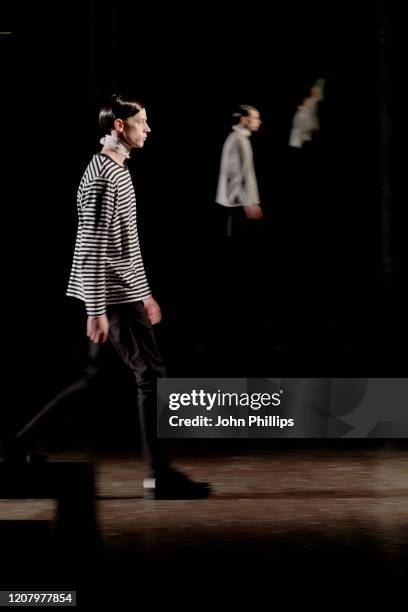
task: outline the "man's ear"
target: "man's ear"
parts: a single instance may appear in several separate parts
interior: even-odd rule
[[[122,119],[118,118],[114,120],[114,130],[115,128],[118,132],[122,132],[123,130],[124,125],[124,121]]]

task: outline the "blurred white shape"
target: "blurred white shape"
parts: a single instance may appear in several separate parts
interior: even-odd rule
[[[323,100],[324,92],[325,79],[317,79],[310,89],[310,95],[303,99],[296,112],[293,118],[289,141],[289,147],[301,148],[305,142],[312,140],[313,133],[319,130],[320,126],[318,114],[319,103]]]

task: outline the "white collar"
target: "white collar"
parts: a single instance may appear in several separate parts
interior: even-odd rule
[[[232,126],[232,129],[242,135],[242,136],[249,137],[251,136],[251,131],[248,129],[244,127],[239,124]]]
[[[121,140],[114,136],[110,135],[106,135],[100,139],[100,143],[105,147],[122,155],[126,158],[130,158],[130,151]]]

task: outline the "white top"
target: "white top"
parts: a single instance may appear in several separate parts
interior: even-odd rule
[[[257,181],[254,167],[252,147],[249,138],[251,132],[245,128],[239,125],[233,126],[233,130],[228,136],[223,145],[217,191],[215,199],[217,203],[227,207],[248,206],[260,203]]]

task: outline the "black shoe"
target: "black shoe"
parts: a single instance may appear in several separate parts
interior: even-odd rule
[[[40,453],[32,452],[30,452],[25,455],[25,461],[27,464],[34,465],[40,465],[44,464],[47,460],[47,455]]]
[[[175,470],[170,470],[164,474],[157,476],[156,478],[146,479],[143,484],[144,488],[144,495],[145,499],[155,500],[176,499],[204,499],[210,496],[211,492],[210,484],[203,482],[196,482],[191,480],[183,474]]]
[[[44,463],[47,459],[46,455],[33,452],[18,446],[17,444],[12,444],[8,445],[2,444],[0,448],[0,462],[22,465],[39,465]]]

